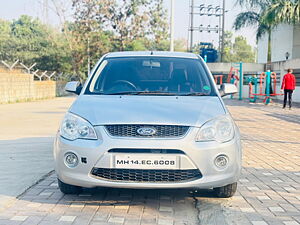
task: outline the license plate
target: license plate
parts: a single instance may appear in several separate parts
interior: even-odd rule
[[[178,168],[177,157],[175,156],[170,155],[166,156],[156,155],[131,155],[125,154],[127,155],[115,155],[114,160],[114,162],[115,168],[132,169],[176,169]]]

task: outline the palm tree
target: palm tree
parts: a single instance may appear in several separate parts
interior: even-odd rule
[[[300,22],[300,0],[237,0],[236,4],[238,4],[243,7],[245,7],[250,10],[238,14],[234,22],[233,26],[236,31],[244,27],[250,27],[248,26],[256,27],[257,30],[256,35],[257,40],[260,39],[266,32],[268,35],[268,62],[272,61],[271,60],[271,32],[273,28],[282,23],[295,24]]]
[[[262,18],[264,22],[272,26],[276,26],[282,23],[293,24],[299,24],[300,22],[300,0],[279,0],[281,1],[277,1],[268,8],[265,12]]]
[[[236,18],[233,26],[235,30],[240,30],[241,28],[248,27],[255,27],[256,29],[256,39],[259,40],[266,32],[268,35],[268,62],[271,61],[271,53],[270,49],[271,37],[271,31],[272,29],[270,25],[264,19],[263,21],[263,16],[274,0],[237,0],[236,4],[238,4],[243,7],[246,6],[246,8],[250,9],[250,10],[243,12],[239,13]]]

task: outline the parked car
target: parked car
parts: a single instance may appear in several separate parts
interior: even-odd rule
[[[158,52],[119,52],[107,54],[101,58],[92,71],[83,88],[79,82],[68,82],[65,90],[79,95],[64,117],[56,137],[54,147],[55,169],[58,176],[59,189],[64,193],[71,194],[80,192],[83,187],[88,187],[143,188],[151,189],[162,188],[212,189],[217,197],[230,197],[235,193],[241,168],[242,151],[239,131],[220,96],[230,95],[237,92],[237,88],[231,84],[224,84],[218,89],[208,68],[200,56],[190,53]]]

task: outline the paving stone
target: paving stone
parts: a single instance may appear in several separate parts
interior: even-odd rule
[[[21,216],[15,215],[17,216],[13,216],[10,220],[17,221],[24,221],[29,217],[27,216]]]
[[[247,186],[248,190],[253,191],[257,191],[261,190],[257,187],[248,187]]]
[[[158,219],[158,223],[156,224],[161,225],[173,225],[174,223],[174,221],[173,220],[163,219]]]
[[[264,221],[252,221],[250,222],[254,225],[268,225],[268,223]]]
[[[125,219],[126,218],[120,217],[110,217],[108,221],[110,223],[118,223],[123,224]]]
[[[270,211],[275,212],[284,212],[284,209],[280,207],[269,207]]]
[[[254,212],[256,211],[252,208],[240,208],[242,212]]]
[[[282,222],[286,225],[299,225],[299,223],[295,221],[284,221]]]
[[[23,225],[37,225],[42,221],[43,217],[41,216],[29,216],[26,220],[26,221],[21,224]]]
[[[78,209],[84,208],[85,205],[80,203],[72,203],[70,206],[70,208],[80,208]]]
[[[76,218],[76,216],[61,216],[61,219],[60,217],[59,221],[66,222],[73,222]]]
[[[126,210],[128,210],[129,209],[129,205],[115,205],[115,209]]]
[[[256,197],[260,200],[269,200],[271,199],[267,196],[265,195],[263,196],[258,196]]]
[[[173,212],[173,208],[171,207],[164,206],[160,206],[159,209],[159,211],[164,212]]]
[[[268,176],[273,176],[273,174],[271,173],[262,173],[263,175]]]

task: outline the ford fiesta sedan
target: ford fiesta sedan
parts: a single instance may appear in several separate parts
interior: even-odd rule
[[[236,87],[231,84],[223,84],[218,88],[215,84],[212,76],[207,66],[199,56],[191,53],[151,52],[120,52],[107,54],[100,59],[83,86],[78,82],[67,83],[66,90],[80,95],[64,117],[56,137],[54,148],[55,167],[58,178],[59,188],[63,193],[72,194],[80,192],[83,187],[145,188],[149,189],[164,188],[212,189],[217,197],[231,197],[236,191],[238,178],[241,170],[241,162],[242,152],[239,131],[220,97],[236,93]]]

